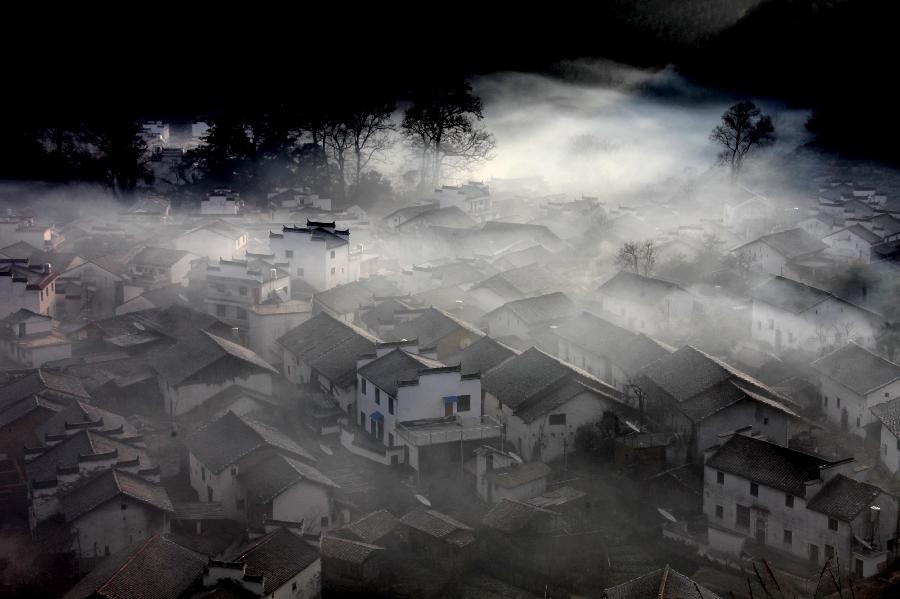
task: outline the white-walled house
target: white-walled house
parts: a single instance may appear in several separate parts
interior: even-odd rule
[[[816,214],[797,223],[797,226],[816,238],[820,239],[842,228],[841,221],[837,221],[834,216],[827,214]]]
[[[789,349],[819,352],[830,346],[841,346],[850,340],[865,347],[874,347],[876,337],[884,322],[883,317],[822,290],[784,277],[777,276],[751,290],[752,307],[751,314],[751,338],[767,345],[778,351]]]
[[[562,457],[573,450],[575,433],[580,426],[599,422],[606,412],[632,416],[637,423],[637,414],[622,402],[622,393],[586,372],[549,355],[536,348],[532,348],[507,360],[484,375],[482,381],[485,397],[484,413],[499,419],[505,427],[505,438],[516,447],[517,453],[526,460],[548,462]]]
[[[524,340],[531,339],[531,333],[537,329],[551,324],[573,315],[577,311],[574,302],[562,291],[548,294],[512,301],[484,315],[483,319],[487,324],[487,328],[490,335],[496,338],[514,336]]]
[[[441,208],[454,207],[458,208],[474,219],[483,222],[493,215],[493,208],[492,199],[489,187],[485,184],[474,182],[470,182],[459,186],[443,186],[439,189],[435,189],[432,195],[432,200],[438,203]]]
[[[462,373],[460,366],[447,366],[433,358],[418,354],[415,342],[376,343],[375,354],[361,357],[357,366],[357,414],[353,420],[371,440],[389,450],[397,448],[403,452],[392,452],[391,456],[421,472],[427,472],[446,463],[450,459],[459,459],[458,450],[461,442],[499,436],[499,429],[482,418],[480,373]],[[458,451],[447,453],[448,444]]]
[[[851,479],[852,459],[834,461],[787,448],[742,434],[735,434],[710,451],[704,466],[703,510],[708,519],[711,549],[739,551],[747,544],[753,544],[756,552],[768,553],[771,560],[783,555],[808,561],[816,574],[828,559],[836,560],[856,577],[868,577],[877,574],[892,557],[888,547],[896,543],[898,499],[875,486]]]
[[[872,408],[900,396],[900,366],[881,357],[852,342],[812,362],[811,367],[818,375],[822,411],[830,423],[858,436],[867,437],[867,432],[875,436],[878,432],[879,421],[872,413]]]
[[[70,340],[58,332],[55,323],[51,317],[44,314],[39,314],[26,309],[22,309],[0,320],[0,351],[14,361],[34,369],[47,362],[72,357],[72,344]]]
[[[174,249],[148,246],[143,248],[130,259],[128,267],[130,276],[135,283],[146,286],[162,286],[176,283],[186,285],[188,272],[191,268],[191,263],[197,256],[185,250]]]
[[[282,527],[251,541],[240,549],[238,555],[228,561],[246,566],[247,574],[253,573],[262,580],[262,588],[253,589],[256,596],[274,599],[316,599],[322,595],[322,572],[320,552],[315,548],[302,536]]]
[[[824,236],[822,240],[828,247],[824,253],[838,260],[848,262],[858,262],[869,264],[872,260],[872,248],[884,241],[882,237],[858,223]]]
[[[675,283],[626,271],[620,271],[605,283],[596,289],[592,297],[602,311],[616,324],[632,331],[653,335],[677,334],[689,330],[695,313],[695,298],[687,291]]]
[[[796,228],[765,235],[731,250],[734,253],[739,255],[754,269],[773,275],[791,275],[794,271],[793,262],[806,260],[820,256],[828,246],[820,240],[801,228]]]
[[[124,261],[105,258],[94,258],[61,273],[57,282],[61,288],[65,285],[65,296],[58,301],[64,300],[65,309],[61,311],[60,319],[74,320],[82,314],[96,320],[114,316],[117,307],[132,298],[126,292],[126,279],[128,267]],[[73,283],[75,292],[69,288]]]
[[[56,302],[56,283],[59,273],[52,271],[50,265],[40,264],[30,265],[27,259],[19,259],[5,258],[0,260],[0,319],[23,308],[36,313],[55,316]]]
[[[228,189],[217,189],[209,193],[206,197],[201,199],[200,206],[200,213],[204,215],[223,215],[234,216],[238,214],[240,207],[240,201],[239,194],[235,193]]]
[[[248,232],[218,219],[204,224],[184,233],[174,240],[175,249],[187,251],[198,256],[205,256],[212,260],[239,258],[244,254],[248,240]]]
[[[744,238],[756,231],[763,229],[774,221],[776,214],[775,204],[763,196],[746,190],[740,190],[738,198],[730,199],[724,203],[723,224],[736,232]]]
[[[283,302],[276,302],[250,305],[248,309],[248,340],[250,349],[257,353],[270,364],[279,365],[283,363],[284,351],[278,340],[283,337],[286,333],[311,318],[312,314],[312,307],[310,303],[299,300],[288,300]]]
[[[900,397],[876,405],[869,409],[876,418],[881,423],[879,460],[891,473],[896,475],[900,470]]]
[[[280,233],[270,232],[269,237],[270,250],[277,262],[286,264],[291,277],[302,279],[318,291],[323,291],[358,280],[358,267],[354,273],[351,263],[351,256],[349,239],[350,231],[337,229],[334,222],[326,223],[308,221],[306,227],[293,227],[283,226]]]
[[[230,260],[220,259],[206,264],[206,288],[205,301],[209,314],[228,324],[247,330],[249,325],[249,317],[248,310],[250,306],[270,302],[282,302],[290,299],[290,278],[287,272],[262,257],[248,254],[247,259],[239,260]]]

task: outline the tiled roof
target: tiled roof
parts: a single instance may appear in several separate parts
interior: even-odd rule
[[[416,227],[421,227],[438,226],[460,228],[470,228],[474,227],[478,224],[463,211],[459,208],[455,206],[449,206],[444,208],[438,208],[418,213],[399,225],[400,230]]]
[[[243,457],[260,448],[269,447],[311,461],[315,460],[308,452],[279,430],[246,416],[239,416],[230,411],[219,419],[198,430],[187,439],[186,443],[191,453],[208,468],[216,474]]]
[[[492,469],[486,473],[486,479],[493,484],[506,489],[513,489],[519,486],[547,477],[551,471],[550,467],[542,462],[528,462],[520,464],[516,463],[503,468]]]
[[[832,479],[813,497],[807,502],[807,509],[821,513],[845,522],[850,522],[863,510],[871,506],[876,498],[882,493],[881,489],[870,484],[859,482],[839,474]]]
[[[26,463],[25,467],[26,475],[29,481],[46,481],[56,479],[58,467],[70,468],[78,465],[80,457],[109,454],[115,453],[116,462],[128,462],[137,459],[140,463],[140,468],[151,468],[152,464],[145,449],[121,442],[92,430],[84,429],[49,447],[42,453]]]
[[[673,293],[688,293],[677,284],[660,278],[649,277],[627,271],[621,271],[596,289],[595,294],[645,304],[655,304],[661,301]]]
[[[398,348],[372,361],[358,369],[359,376],[363,377],[389,395],[396,398],[398,382],[416,380],[419,372],[433,368],[439,368],[445,365],[436,360],[408,352]]]
[[[93,477],[59,499],[66,522],[71,522],[111,500],[121,495],[166,512],[173,512],[174,508],[164,487],[132,474],[113,469],[109,469]]]
[[[511,312],[526,324],[530,326],[535,326],[572,315],[576,310],[575,304],[562,291],[548,294],[511,301],[484,316],[486,321],[506,310]]]
[[[322,557],[328,559],[333,559],[356,564],[362,564],[379,551],[384,549],[376,545],[341,538],[332,536],[323,536],[321,540],[321,547]]]
[[[2,318],[2,322],[9,325],[12,325],[21,323],[31,319],[44,320],[53,320],[50,316],[34,312],[31,310],[22,308]]]
[[[806,489],[805,482],[820,479],[820,468],[834,463],[823,458],[760,440],[737,434],[731,437],[706,463],[709,467],[725,472],[801,497],[805,497]]]
[[[884,320],[880,315],[831,294],[823,290],[780,276],[776,276],[766,282],[752,289],[749,294],[754,301],[759,301],[795,314],[800,314],[817,306],[828,299],[832,299],[854,309],[873,320],[880,321]]]
[[[651,362],[669,354],[669,349],[659,342],[643,334],[637,334],[615,325],[589,312],[584,312],[577,316],[566,320],[551,332],[557,336],[598,356],[605,356],[628,373],[633,374]]]
[[[2,411],[0,411],[0,428],[15,422],[36,410],[42,409],[51,413],[63,410],[64,406],[36,395],[31,395],[13,404],[9,405]]]
[[[433,347],[443,338],[457,331],[463,331],[471,335],[479,337],[484,336],[484,332],[472,325],[436,308],[428,308],[420,315],[396,325],[391,333],[391,337],[396,340],[407,339],[418,339],[419,346],[423,348]]]
[[[365,515],[345,526],[342,530],[359,540],[368,543],[376,543],[394,530],[400,521],[387,510],[382,509]]]
[[[95,406],[84,401],[79,400],[62,410],[40,425],[34,431],[39,440],[44,441],[47,435],[57,435],[69,433],[79,425],[87,423],[99,423],[97,429],[101,432],[112,432],[122,428],[121,434],[127,436],[134,436],[138,433],[128,422],[126,418]]]
[[[54,397],[54,394],[60,394],[65,398],[90,400],[90,396],[79,378],[63,374],[51,372],[45,369],[37,369],[19,378],[0,388],[0,411],[29,396],[46,392],[51,392],[46,397]]]
[[[442,540],[447,543],[459,547],[464,547],[474,542],[474,532],[472,528],[436,510],[416,508],[401,517],[400,522],[407,526],[434,538]]]
[[[501,272],[476,285],[471,289],[486,288],[506,300],[515,300],[543,293],[563,290],[569,288],[571,284],[562,279],[559,275],[548,269],[537,265],[530,265]]]
[[[205,331],[199,331],[199,333],[183,339],[174,345],[161,350],[153,362],[153,367],[164,380],[175,387],[191,376],[224,357],[230,356],[264,371],[277,374],[276,370],[253,351],[238,344]]]
[[[871,412],[875,415],[894,436],[900,439],[900,396],[887,402],[879,404],[870,408]]]
[[[292,486],[304,480],[320,485],[336,489],[336,484],[314,467],[282,455],[273,455],[243,471],[239,476],[251,495],[255,497],[258,502],[265,503],[270,501]]]
[[[207,564],[207,558],[172,541],[163,536],[157,535],[133,545],[119,553],[105,559],[80,581],[65,595],[63,599],[89,599],[97,597],[105,599],[170,599],[181,596],[198,580]]]
[[[372,278],[337,286],[317,294],[313,298],[314,302],[324,306],[336,314],[342,315],[352,313],[360,308],[373,303],[375,297],[384,297],[400,295],[400,291],[395,284],[386,279]]]
[[[168,267],[172,266],[190,254],[187,251],[167,248],[146,246],[131,259],[131,264]]]
[[[200,230],[204,230],[209,231],[232,240],[238,239],[243,233],[242,231],[224,221],[218,219],[195,228],[183,234],[182,237],[193,233]]]
[[[503,498],[492,506],[482,519],[482,523],[491,528],[510,534],[516,533],[528,526],[536,517],[555,515],[554,512],[529,504]]]
[[[900,379],[900,366],[877,355],[852,342],[818,359],[812,363],[812,368],[843,386],[864,396],[891,383]]]
[[[264,576],[264,594],[269,594],[274,592],[296,575],[304,570],[319,559],[319,552],[308,544],[302,537],[283,528],[279,528],[263,537],[253,541],[243,548],[237,558],[233,560],[247,564],[247,574]]]
[[[699,585],[688,577],[672,569],[667,565],[664,569],[660,569],[619,585],[605,589],[601,596],[605,599],[646,599],[650,598],[659,599],[722,599],[717,595]]]
[[[484,336],[465,348],[448,357],[445,361],[448,365],[460,365],[463,373],[485,373],[512,357],[518,355],[517,351],[503,344],[488,336]]]
[[[764,243],[789,260],[797,258],[821,251],[829,246],[800,228],[796,228],[763,236],[739,247],[735,251],[754,243]]]

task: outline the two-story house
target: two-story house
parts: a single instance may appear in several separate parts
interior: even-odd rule
[[[132,257],[128,264],[129,274],[136,284],[153,287],[175,284],[185,285],[187,276],[191,268],[191,262],[198,257],[185,250],[148,246],[143,248]]]
[[[206,256],[211,260],[240,258],[246,250],[249,237],[247,231],[218,219],[199,226],[184,233],[174,240],[175,249],[187,251],[198,256]]]
[[[799,272],[803,272],[804,267],[801,263],[821,256],[829,246],[800,227],[761,236],[754,240],[733,249],[732,253],[739,255],[752,268],[773,275],[782,276],[794,276]]]
[[[349,242],[350,231],[337,229],[334,222],[327,223],[307,221],[307,227],[295,227],[283,226],[280,233],[269,232],[270,251],[274,254],[276,261],[286,263],[291,277],[301,279],[320,292],[358,279],[358,262],[354,271]]]
[[[842,431],[865,437],[867,433],[876,438],[880,423],[871,412],[872,408],[900,396],[900,366],[852,342],[812,362],[811,367],[818,374],[821,409],[829,422],[836,426],[840,425]]]
[[[870,411],[878,420],[881,426],[879,438],[880,442],[879,461],[893,474],[900,472],[900,396],[871,407]]]
[[[634,332],[644,333],[648,335],[678,335],[689,329],[695,315],[695,299],[691,294],[676,283],[627,271],[620,271],[595,290],[591,298],[602,312],[611,321]]]
[[[245,260],[228,260],[220,259],[216,262],[211,262],[206,265],[206,289],[205,300],[209,314],[222,321],[247,331],[249,324],[248,308],[253,305],[275,302],[280,303],[290,299],[290,277],[286,271],[259,257],[249,255]]]
[[[54,316],[56,307],[56,283],[59,273],[53,271],[49,264],[29,264],[27,259],[11,259],[0,259],[0,318],[4,317],[23,308],[39,314]]]
[[[825,254],[844,262],[857,262],[868,264],[872,262],[872,248],[884,242],[883,237],[861,224],[857,223],[843,229],[830,233],[821,239],[829,247],[824,250]]]
[[[0,352],[12,360],[28,367],[36,368],[47,362],[72,357],[72,342],[57,330],[56,324],[50,316],[36,313],[26,309],[21,309],[0,319]]]

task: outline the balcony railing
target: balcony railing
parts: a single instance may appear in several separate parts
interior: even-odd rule
[[[398,437],[410,445],[421,446],[464,441],[495,438],[501,436],[502,426],[497,420],[490,416],[466,418],[456,417],[451,417],[402,423],[396,424],[396,430]]]

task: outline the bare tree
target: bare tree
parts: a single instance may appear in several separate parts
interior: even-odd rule
[[[388,149],[392,145],[391,133],[396,129],[392,116],[396,109],[395,104],[391,101],[379,101],[358,108],[351,113],[347,123],[352,142],[352,147],[355,161],[354,186],[359,187],[361,173],[376,155]]]
[[[618,252],[616,259],[616,261],[620,268],[633,272],[637,272],[639,267],[640,253],[641,249],[638,243],[629,241],[631,242],[625,242]]]
[[[657,259],[656,249],[652,240],[647,240],[641,245],[639,251],[640,267],[644,276],[650,276],[654,269]]]
[[[758,107],[752,101],[742,101],[730,107],[722,116],[722,123],[714,128],[710,135],[711,140],[723,147],[718,156],[720,163],[730,166],[732,182],[736,182],[740,173],[744,159],[755,148],[771,145],[775,141],[774,128],[770,117],[762,114]]]
[[[345,119],[337,118],[330,120],[324,130],[323,143],[327,146],[330,151],[338,170],[339,190],[342,198],[345,194],[347,159],[353,147],[353,135]]]

